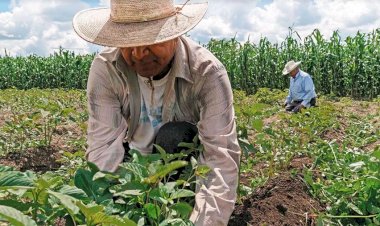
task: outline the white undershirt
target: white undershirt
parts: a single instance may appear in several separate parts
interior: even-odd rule
[[[162,125],[162,114],[163,98],[166,85],[168,79],[167,75],[159,80],[155,80],[143,77],[138,75],[138,80],[140,88],[141,96],[141,110],[139,122],[135,132],[129,145],[130,149],[134,149],[139,150],[141,154],[148,154],[152,153],[154,139],[158,131]]]

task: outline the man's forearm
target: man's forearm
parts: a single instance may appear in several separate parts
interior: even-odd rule
[[[88,129],[88,147],[86,153],[86,159],[91,162],[98,166],[99,169],[103,171],[113,172],[117,170],[118,165],[122,162],[124,156],[124,152],[123,141],[127,127],[124,119],[118,128],[113,128],[107,127],[98,122],[94,122],[90,118],[90,123],[94,123],[97,125],[90,125]]]

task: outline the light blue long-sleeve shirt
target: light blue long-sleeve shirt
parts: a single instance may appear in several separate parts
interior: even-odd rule
[[[290,84],[289,93],[286,99],[286,103],[290,103],[293,101],[298,101],[302,100],[302,105],[306,107],[310,107],[310,102],[312,98],[316,97],[315,87],[314,86],[313,81],[310,75],[307,73],[301,70],[299,70],[299,71],[294,78],[290,77]]]

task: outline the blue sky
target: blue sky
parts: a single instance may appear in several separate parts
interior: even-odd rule
[[[380,27],[380,0],[209,0],[209,7],[205,17],[195,28],[188,33],[196,42],[207,43],[211,38],[220,39],[228,39],[235,37],[242,42],[246,41],[257,42],[262,37],[266,37],[272,42],[281,42],[289,33],[290,26],[303,38],[311,34],[314,29],[319,29],[325,38],[329,38],[334,31],[338,30],[342,38],[355,35],[357,31],[370,32]],[[78,53],[87,53],[101,50],[101,47],[86,42],[78,37],[72,29],[71,21],[76,12],[92,7],[109,6],[109,0],[0,0],[0,55],[4,54],[5,49],[12,55],[26,55],[33,54],[46,56],[57,50],[60,46]],[[175,0],[176,3],[183,3],[187,0]],[[192,0],[189,2],[202,1],[206,0]]]
[[[1,1],[0,2],[0,12],[6,11],[10,10],[9,9],[10,0],[3,0]]]

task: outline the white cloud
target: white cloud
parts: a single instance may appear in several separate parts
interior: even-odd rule
[[[192,38],[199,42],[206,43],[212,38],[227,39],[234,37],[241,41],[246,41],[249,36],[250,41],[256,42],[262,37],[266,37],[273,42],[281,42],[289,33],[289,26],[303,38],[311,33],[315,29],[319,29],[327,39],[337,29],[343,38],[348,35],[355,35],[357,31],[368,32],[380,27],[380,1],[364,0],[239,0],[209,0],[209,7],[205,18],[189,33]],[[83,53],[99,50],[98,46],[90,44],[79,38],[72,29],[71,22],[73,17],[79,10],[91,7],[100,7],[109,6],[109,0],[24,0],[12,0],[10,12],[0,12],[0,55],[5,48],[14,55],[24,55],[29,54],[48,55],[54,51],[60,46]],[[187,0],[175,0],[176,3],[183,3]],[[203,0],[193,0],[189,3]]]
[[[74,14],[78,11],[89,7],[89,5],[75,0],[53,0],[49,1],[43,0],[13,0],[11,4],[11,11],[0,13],[0,39],[2,39],[0,43],[0,49],[5,50],[12,55],[26,55],[30,54],[45,55],[52,53],[61,46],[65,48],[71,48],[87,52],[90,50],[91,46],[87,43],[76,36],[71,27],[71,21]]]
[[[110,5],[110,1],[108,0],[99,0],[99,6],[109,6]]]

